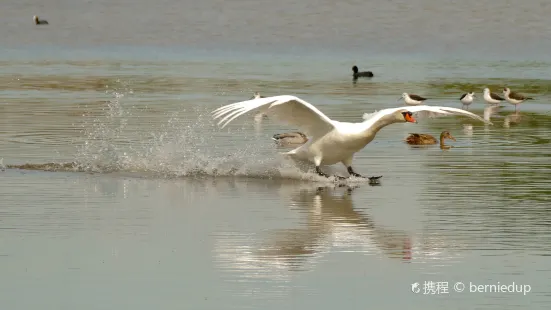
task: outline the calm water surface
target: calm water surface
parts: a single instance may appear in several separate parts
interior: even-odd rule
[[[548,309],[551,304],[550,266],[551,222],[550,56],[551,4],[545,1],[464,1],[460,3],[428,0],[371,2],[292,1],[103,1],[6,1],[0,13],[0,125],[0,300],[1,309],[367,309]],[[505,86],[536,98],[521,105],[520,117],[507,102],[488,126],[459,116],[424,120],[416,124],[397,124],[384,128],[370,145],[355,155],[355,169],[363,174],[384,176],[380,187],[353,180],[339,187],[282,159],[270,138],[275,133],[296,130],[268,120],[256,125],[249,114],[220,130],[209,114],[219,106],[250,98],[255,90],[264,95],[294,94],[314,104],[334,120],[359,121],[363,113],[401,105],[396,99],[405,91],[429,97],[428,104],[460,107],[459,95],[473,89],[479,97],[469,110],[482,116],[484,107],[481,91],[486,86],[497,92]],[[450,150],[408,147],[402,140],[410,131],[437,135],[446,128],[458,139]],[[529,293],[469,292],[471,285],[505,284],[530,285]],[[351,65],[375,72],[375,78],[352,83]],[[51,22],[46,28],[32,25],[34,13]],[[427,294],[427,281],[433,281],[439,294]],[[453,290],[456,281],[466,284],[464,293]],[[343,166],[325,168],[331,173],[345,173]],[[411,285],[418,282],[420,291],[413,294]],[[437,282],[448,282],[447,292]]]

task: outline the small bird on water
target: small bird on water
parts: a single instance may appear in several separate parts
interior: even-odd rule
[[[249,99],[252,99],[265,98],[265,97],[260,95],[259,92],[256,92],[252,95],[254,96]]]
[[[254,120],[258,123],[259,123],[264,119],[268,119],[267,115],[262,113],[258,113],[254,116]],[[255,92],[251,98],[250,99],[250,100],[262,98],[266,98],[265,97],[260,95],[259,92]]]
[[[484,99],[487,103],[496,105],[504,101],[504,98],[492,92],[491,92],[489,88],[484,88],[483,94]]]
[[[451,135],[449,131],[446,130],[441,132],[439,141],[433,136],[429,134],[411,133],[406,137],[405,142],[411,145],[430,145],[437,144],[440,140],[440,149],[450,149],[450,146],[445,145],[444,140],[449,139],[455,141],[457,140]]]
[[[462,108],[464,109],[466,105],[467,109],[465,110],[468,110],[469,105],[473,102],[475,97],[475,93],[473,92],[467,92],[469,93],[464,93],[460,98],[461,103],[463,104]]]
[[[300,132],[290,132],[286,133],[278,134],[273,135],[272,139],[274,140],[277,145],[282,146],[298,146],[303,144],[307,142],[308,140],[307,136],[304,133]]]
[[[34,21],[36,25],[44,25],[49,24],[48,21],[44,20],[40,20],[38,16],[34,15],[33,17],[33,21]]]
[[[511,104],[515,106],[515,112],[518,112],[518,105],[523,102],[527,100],[533,100],[533,98],[525,96],[519,93],[510,91],[510,88],[504,88],[503,93],[504,96],[507,101]]]
[[[353,79],[355,80],[359,78],[360,77],[373,77],[374,75],[371,71],[367,71],[359,72],[359,70],[357,66],[353,66],[352,68],[353,74]]]
[[[404,100],[407,105],[421,105],[427,98],[422,97],[418,95],[414,94],[403,93],[401,97],[397,100],[405,99]]]

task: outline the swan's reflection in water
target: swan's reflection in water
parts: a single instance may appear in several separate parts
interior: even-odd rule
[[[316,269],[315,265],[320,262],[326,254],[333,251],[344,252],[359,252],[372,255],[382,255],[392,259],[408,261],[411,259],[411,242],[407,232],[389,229],[379,225],[368,215],[354,209],[354,204],[351,197],[355,188],[349,187],[319,187],[312,184],[297,190],[296,186],[286,188],[282,187],[280,192],[287,190],[292,190],[290,207],[306,215],[300,228],[293,228],[270,230],[265,238],[263,233],[258,234],[225,236],[219,240],[216,249],[218,261],[226,268],[235,269],[246,272],[245,277],[266,277],[283,280],[290,276],[292,271]]]

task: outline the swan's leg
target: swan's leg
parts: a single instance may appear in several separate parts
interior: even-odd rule
[[[348,166],[347,169],[348,173],[352,176],[357,177],[363,177],[363,176],[355,172],[351,166]]]
[[[316,165],[315,170],[316,168],[316,173],[321,176],[329,178],[330,176],[327,174],[321,171],[320,166]]]
[[[315,169],[316,173],[321,176],[328,178],[330,177],[330,176],[321,171],[320,167],[322,159],[322,157],[320,156],[316,156],[314,159]]]
[[[354,171],[351,165],[352,163],[352,157],[351,157],[342,161],[342,162],[345,166],[346,167],[348,172],[351,175],[349,176],[360,177],[364,177]]]
[[[327,174],[321,171],[320,167],[322,159],[320,156],[318,156],[314,158],[315,168],[317,174],[324,177],[328,178],[331,177]],[[337,179],[345,179],[344,177],[335,175],[334,177]]]
[[[328,178],[331,176],[321,171],[320,166],[316,165],[315,170],[316,168],[316,173],[321,176]],[[341,180],[346,179],[346,178],[341,176],[335,175],[334,176],[335,178]]]
[[[367,178],[355,172],[351,166],[352,158],[350,158],[342,161],[343,163],[347,168],[348,173],[352,176],[362,178]],[[370,177],[366,177],[368,178],[370,182],[378,182],[376,181],[382,177],[383,176],[374,176]]]

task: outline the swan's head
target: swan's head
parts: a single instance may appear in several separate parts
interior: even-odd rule
[[[489,88],[484,88],[483,92],[484,92],[485,95],[489,95],[490,91]]]
[[[353,66],[352,69],[354,73],[358,73],[359,70],[357,66]]]
[[[508,95],[510,94],[511,90],[508,88],[504,88],[503,90],[503,94]]]
[[[450,131],[443,131],[440,136],[441,142],[444,139],[449,139],[455,141],[457,140],[448,132]]]
[[[418,122],[412,117],[413,113],[409,111],[405,110],[401,110],[396,113],[396,119],[401,122],[409,122],[414,123]]]
[[[468,94],[473,97],[477,97],[475,95],[475,92],[469,92]]]

